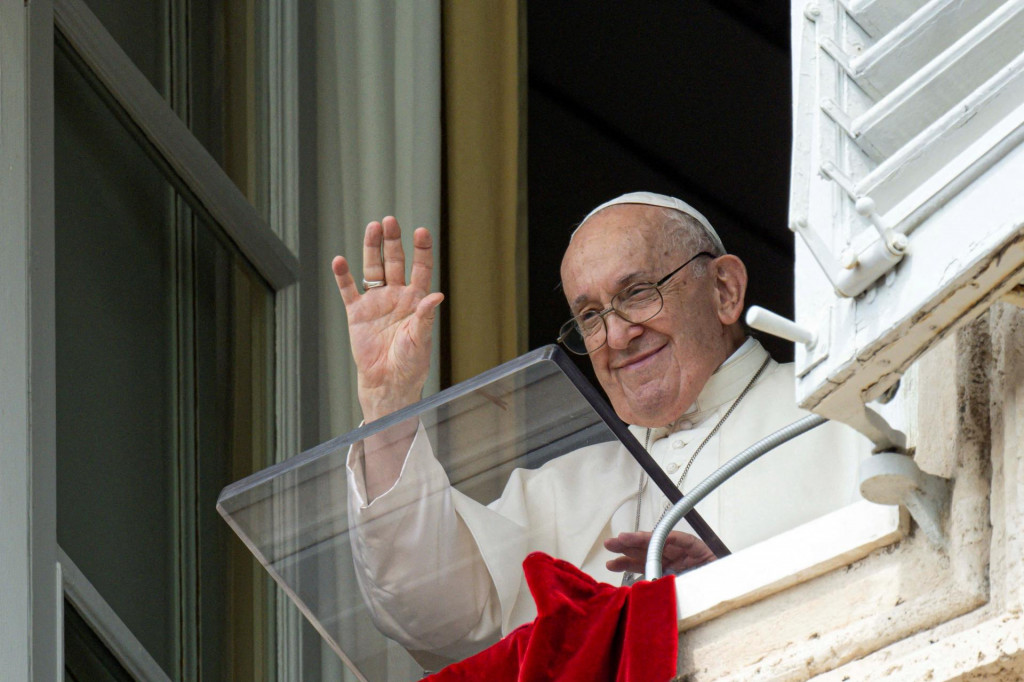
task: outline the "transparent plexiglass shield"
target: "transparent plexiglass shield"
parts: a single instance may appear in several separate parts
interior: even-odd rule
[[[412,679],[407,671],[430,669],[480,650],[500,634],[472,631],[479,614],[469,613],[480,600],[471,596],[487,589],[472,578],[474,535],[483,532],[472,519],[493,514],[487,507],[503,496],[519,494],[525,471],[558,465],[554,460],[602,443],[614,450],[631,481],[640,479],[642,469],[657,469],[641,447],[561,351],[549,345],[227,487],[218,500],[218,510],[346,664],[348,678],[370,681]],[[537,549],[557,554],[550,541],[516,532],[531,523],[516,518],[492,520],[490,542],[503,542],[501,559],[516,570],[527,553]],[[381,483],[366,465],[370,460],[393,466],[400,480],[392,488],[387,474]],[[442,658],[417,652],[415,663],[406,650],[441,650]],[[391,636],[392,643],[374,624],[374,617]]]

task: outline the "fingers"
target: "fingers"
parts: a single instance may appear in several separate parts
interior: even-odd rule
[[[339,291],[346,307],[358,299],[359,294],[346,259],[341,256],[336,256],[332,262],[332,269],[334,273]]]
[[[647,546],[648,546],[651,534],[647,532],[624,532],[615,537],[606,539],[603,544],[607,550],[623,555],[606,562],[606,568],[611,571],[616,572],[628,571],[636,573],[643,573],[645,568]]]
[[[384,278],[389,285],[394,284],[405,285],[405,256],[401,241],[401,231],[397,220],[392,216],[388,216],[382,221],[383,233],[383,260]]]
[[[444,300],[444,295],[439,292],[435,292],[422,298],[417,305],[416,311],[416,315],[422,324],[429,326],[433,323],[437,306]]]
[[[429,291],[431,287],[431,275],[433,263],[432,240],[429,231],[424,228],[418,228],[413,235],[414,252],[410,280],[410,284],[415,288],[421,291]]]
[[[605,540],[605,547],[610,550],[619,552],[629,549],[646,549],[653,534],[649,532],[640,531],[638,532],[624,532],[615,537]],[[677,531],[671,531],[666,538],[664,547],[676,546],[682,548],[690,548],[705,547],[704,543],[698,538],[688,533]]]
[[[624,532],[613,538],[610,538],[604,541],[605,548],[611,551],[619,553],[624,553],[632,551],[645,551],[650,541],[651,532]]]
[[[381,221],[374,221],[367,224],[363,245],[363,278],[369,281],[385,281],[390,285],[405,285],[405,255],[401,239],[401,230],[397,219],[392,216],[387,216]],[[429,291],[433,263],[432,240],[429,231],[424,228],[418,228],[413,235],[414,252],[410,279],[413,286],[423,292]]]
[[[673,531],[667,536],[662,555],[663,568],[678,571],[707,563],[715,559],[714,555],[699,538],[683,532]],[[623,555],[606,562],[608,570],[617,571],[645,572],[647,552],[652,533],[646,532],[624,532],[613,538],[606,539],[603,544],[607,550]]]
[[[621,556],[606,562],[606,567],[609,571],[616,572],[623,572],[628,571],[634,573],[644,573],[645,569],[645,562],[641,560],[633,559]]]
[[[381,222],[373,221],[367,225],[364,237],[363,248],[363,278],[370,281],[385,280],[385,270],[383,265],[381,253],[383,237],[383,228]]]
[[[716,556],[706,544],[697,537],[681,532],[672,532],[669,536],[665,551],[666,560],[670,558],[675,568],[689,568],[707,563],[716,560]]]
[[[429,340],[432,333],[432,328],[436,315],[436,308],[444,300],[444,295],[439,292],[435,292],[425,297],[418,302],[414,315],[415,317],[415,334],[416,338]]]

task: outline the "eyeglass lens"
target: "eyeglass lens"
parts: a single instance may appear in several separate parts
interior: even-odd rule
[[[599,313],[595,311],[580,320],[574,318],[566,322],[560,331],[559,340],[571,351],[578,354],[587,354],[602,347],[607,341],[607,316],[613,312],[627,322],[634,324],[638,324],[648,321],[660,312],[663,302],[659,289],[651,284],[643,283],[628,287],[614,296],[608,309]]]

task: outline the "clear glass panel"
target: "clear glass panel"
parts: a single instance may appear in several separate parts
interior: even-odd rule
[[[198,219],[78,72],[61,49],[55,52],[56,288],[58,542],[171,678],[272,680],[274,672],[265,661],[273,655],[269,585],[261,569],[214,510],[221,487],[270,463],[273,440],[274,294],[216,230]]]
[[[173,479],[176,446],[175,307],[173,203],[166,181],[101,103],[60,49],[55,52],[56,336],[58,542],[166,671],[173,670],[175,631],[175,514]]]
[[[579,485],[530,508],[536,518],[522,518],[523,508],[516,503],[517,491],[552,484],[551,475],[562,477],[551,489],[571,481],[583,460],[602,475],[641,482],[644,472],[630,452],[644,451],[560,351],[547,346],[232,485],[220,495],[219,510],[271,574],[281,584],[348,666],[354,680],[409,679],[395,675],[399,653],[374,626],[375,621],[409,649],[431,650],[441,658],[416,654],[421,666],[432,669],[483,648],[497,637],[501,627],[482,564],[506,566],[518,582],[521,562],[530,551],[539,550],[587,566],[587,557],[576,556],[564,528],[581,528],[580,519],[556,526],[543,510],[570,515],[590,489]],[[365,475],[365,462],[390,457],[405,463],[398,483],[367,505],[363,504],[373,480]],[[517,605],[505,605],[511,614],[533,605],[517,582],[509,590],[499,586],[499,598],[514,597]],[[608,505],[622,506],[622,500],[608,500]]]

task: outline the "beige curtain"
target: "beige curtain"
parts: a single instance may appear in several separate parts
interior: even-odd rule
[[[404,228],[406,254],[412,254],[411,234],[416,226],[429,227],[437,242],[444,237],[440,232],[441,180],[441,13],[439,0],[317,0],[317,161],[320,352],[320,437],[324,439],[350,431],[361,421],[344,309],[330,270],[330,259],[338,253],[350,259],[357,280],[361,275],[362,239],[366,222],[395,214]],[[363,673],[372,678],[417,679],[423,672],[404,652],[390,649],[362,662]],[[321,658],[321,679],[355,680],[325,646]],[[436,342],[431,373],[424,391],[433,393],[438,387],[440,344]],[[434,288],[438,288],[441,260],[436,258]],[[355,589],[348,597],[359,600]],[[444,320],[443,306],[437,319]]]
[[[444,79],[446,179],[446,225],[448,341],[451,383],[464,380],[524,352],[527,344],[527,293],[525,167],[525,11],[519,0],[470,1],[444,0]]]
[[[344,310],[330,271],[330,259],[338,253],[350,259],[358,280],[361,270],[363,229],[368,221],[395,214],[405,229],[407,254],[412,254],[411,233],[416,226],[429,227],[436,241],[440,241],[441,154],[441,16],[439,0],[317,0],[317,91],[319,269],[321,338],[321,436],[325,438],[353,429],[361,418],[355,390],[355,374],[350,354]],[[435,345],[433,368],[425,390],[431,392],[438,390],[439,343]],[[435,260],[435,288],[442,262]],[[443,305],[438,319],[446,314]]]

